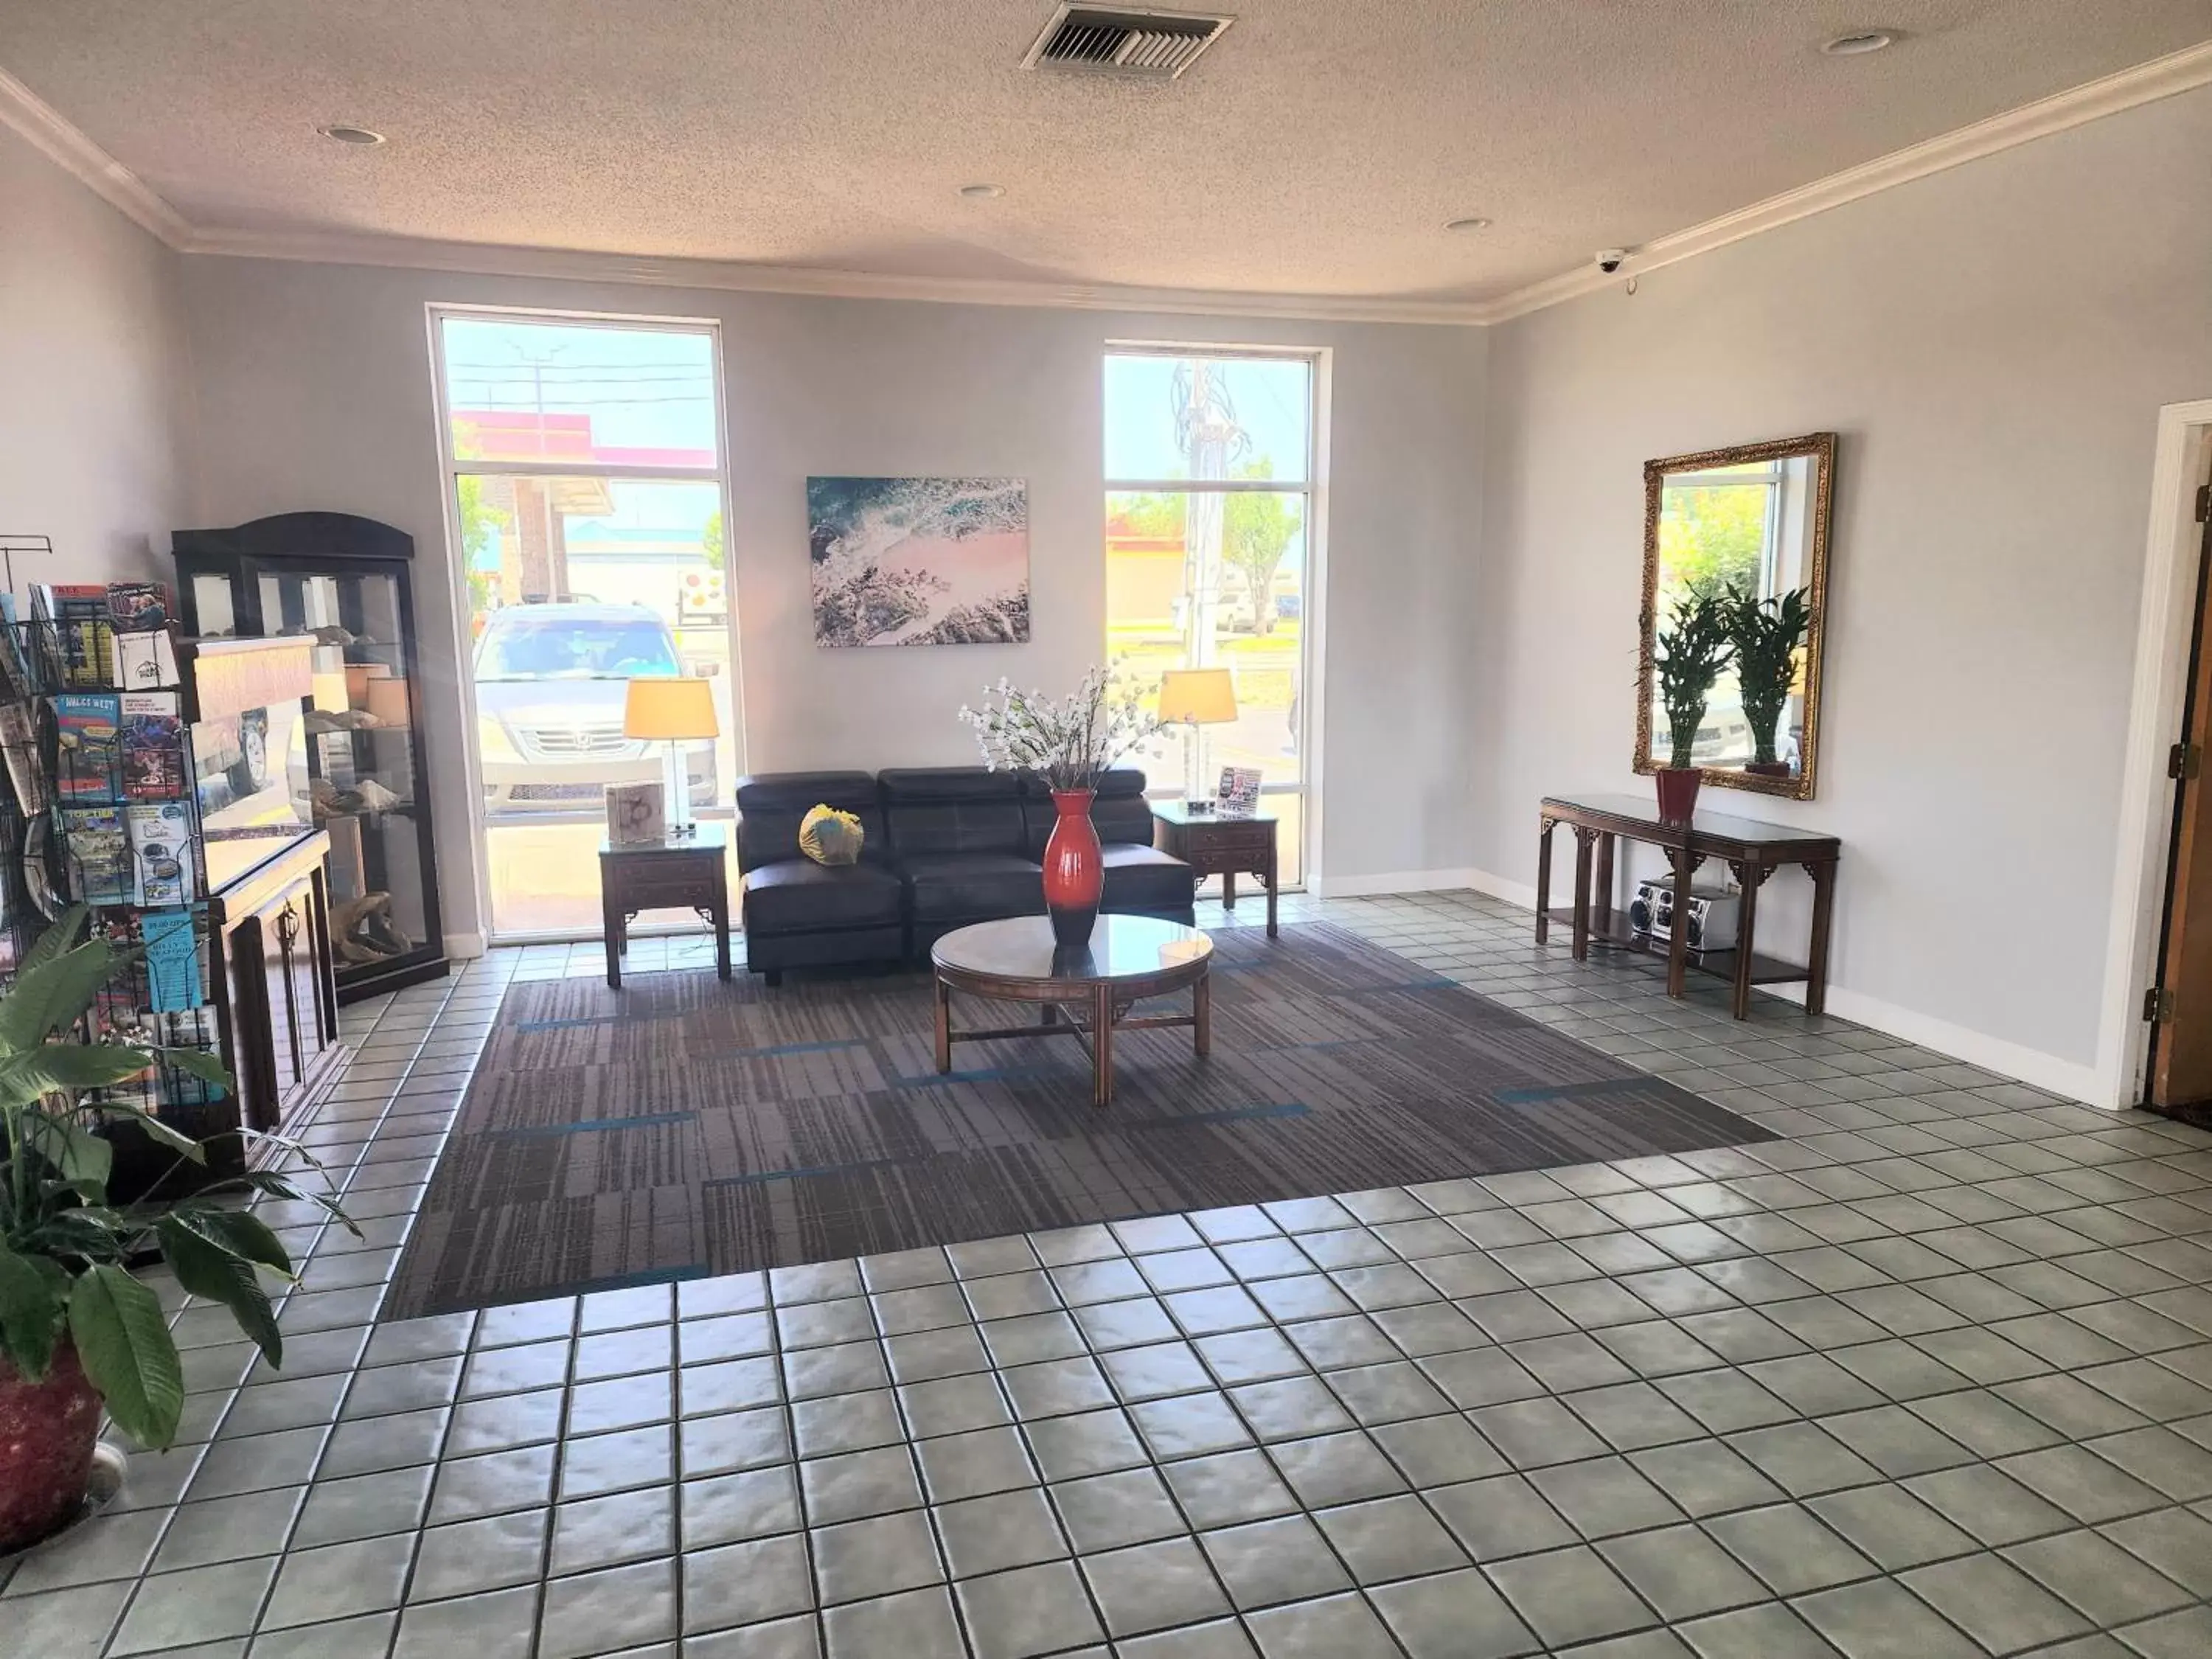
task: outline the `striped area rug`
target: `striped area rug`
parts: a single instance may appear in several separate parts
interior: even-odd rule
[[[726,986],[708,971],[636,975],[618,993],[595,978],[524,982],[511,988],[430,1184],[383,1314],[393,1318],[1121,1218],[1759,1141],[1771,1137],[1735,1115],[1476,994],[1338,927],[1310,923],[1270,940],[1256,927],[1216,933],[1212,1054],[1199,1060],[1183,1029],[1117,1034],[1115,1103],[1095,1111],[1083,1052],[1065,1036],[959,1045],[950,1076],[933,1068],[931,990],[926,975],[791,979],[774,991],[750,975]],[[1023,1024],[1034,1012],[954,999],[957,1025]]]

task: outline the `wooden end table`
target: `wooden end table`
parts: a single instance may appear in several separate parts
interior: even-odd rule
[[[1228,815],[1191,812],[1188,801],[1174,800],[1150,804],[1155,821],[1155,848],[1188,863],[1198,878],[1217,873],[1223,878],[1223,902],[1225,908],[1235,908],[1237,875],[1251,872],[1264,884],[1267,895],[1267,934],[1277,937],[1278,860],[1276,817],[1265,812]]]
[[[1194,927],[1146,916],[1109,915],[1097,919],[1087,951],[1072,956],[1058,951],[1048,918],[1030,915],[974,925],[941,936],[932,949],[935,1003],[935,1064],[939,1074],[951,1072],[953,1042],[1048,1036],[1073,1036],[1092,1061],[1094,1108],[1104,1108],[1112,1099],[1114,1034],[1128,1030],[1185,1027],[1193,1030],[1194,1051],[1201,1059],[1210,1052],[1210,938]],[[951,1023],[950,994],[955,989],[992,1000],[1042,1004],[1035,1025],[955,1030]],[[1187,988],[1193,989],[1193,1010],[1188,1015],[1129,1015],[1135,1001]]]
[[[726,982],[732,976],[729,898],[726,864],[728,830],[720,823],[699,823],[691,834],[677,840],[620,846],[604,839],[599,852],[608,985],[618,989],[622,985],[620,959],[626,950],[629,920],[642,911],[669,908],[694,909],[715,929],[717,975]]]

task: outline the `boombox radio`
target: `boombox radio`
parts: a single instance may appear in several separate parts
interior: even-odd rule
[[[1692,889],[1687,902],[1686,944],[1693,951],[1729,950],[1737,944],[1741,901],[1735,893]],[[1672,883],[1656,881],[1640,883],[1628,911],[1632,928],[1657,941],[1671,941],[1676,908]]]

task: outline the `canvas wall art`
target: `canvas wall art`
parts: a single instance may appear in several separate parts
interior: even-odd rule
[[[816,644],[830,647],[1026,642],[1030,637],[1029,545],[1025,479],[925,477],[810,477],[807,482],[812,605]]]

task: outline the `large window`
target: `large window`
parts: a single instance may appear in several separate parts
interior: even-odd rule
[[[725,561],[725,483],[715,335],[712,325],[550,318],[541,314],[441,309],[434,314],[440,370],[440,416],[456,548],[463,567],[491,932],[506,939],[592,934],[601,927],[597,856],[608,783],[659,781],[665,762],[659,747],[623,735],[629,678],[683,673],[712,678],[720,736],[688,744],[684,764],[695,813],[725,813],[741,760]]]
[[[1311,354],[1194,354],[1186,349],[1130,346],[1110,350],[1103,362],[1107,647],[1109,657],[1152,686],[1170,668],[1228,668],[1233,676],[1237,718],[1227,723],[1169,729],[1143,760],[1153,795],[1213,794],[1222,768],[1257,769],[1268,809],[1283,819],[1279,835],[1285,881],[1303,879],[1304,805],[1310,779],[1306,695],[1314,619],[1316,362]]]

